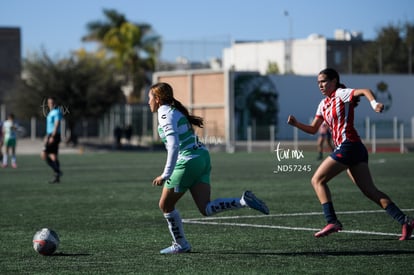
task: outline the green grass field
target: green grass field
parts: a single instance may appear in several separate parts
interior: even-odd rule
[[[189,193],[177,205],[185,222],[184,228],[194,250],[190,253],[177,255],[160,255],[159,250],[171,244],[166,222],[158,208],[158,201],[161,189],[151,185],[152,178],[161,173],[166,156],[164,152],[138,152],[116,153],[105,153],[68,154],[60,156],[64,174],[61,184],[47,184],[52,172],[37,156],[18,156],[19,169],[0,169],[1,210],[0,215],[1,249],[0,274],[369,274],[408,274],[414,271],[414,240],[399,242],[400,226],[373,203],[364,197],[344,174],[334,179],[330,185],[338,215],[344,226],[343,232],[320,239],[313,238],[313,232],[325,225],[320,206],[310,185],[310,179],[318,164],[315,152],[304,152],[304,157],[299,160],[278,160],[273,153],[238,153],[234,154],[212,153],[212,198],[240,196],[244,190],[249,189],[268,203],[271,213],[266,216],[250,209],[228,212],[205,219],[198,212]],[[409,214],[414,216],[414,154],[387,154],[370,155],[370,168],[378,187],[392,197],[395,202]],[[32,238],[35,232],[45,226],[58,232],[61,241],[58,251],[52,256],[41,256],[32,249]],[[278,165],[310,166],[311,171],[274,172]]]

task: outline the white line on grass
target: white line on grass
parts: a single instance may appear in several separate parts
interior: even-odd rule
[[[310,212],[306,213],[296,213],[278,214],[266,215],[244,216],[215,217],[208,217],[189,219],[183,219],[183,223],[193,224],[216,225],[234,226],[243,227],[263,228],[278,229],[286,230],[307,231],[318,231],[321,229],[317,228],[293,227],[273,225],[263,225],[242,223],[216,222],[213,220],[222,220],[254,218],[275,217],[282,217],[303,216],[322,215],[322,212]],[[342,233],[357,234],[379,235],[384,236],[399,236],[399,234],[379,232],[356,230],[343,230]],[[381,213],[385,210],[362,210],[360,211],[346,211],[336,212],[339,214],[358,214]],[[410,212],[414,211],[414,209],[401,209],[406,212]]]
[[[256,218],[277,217],[285,217],[304,216],[323,215],[323,213],[321,212],[306,212],[302,213],[291,213],[262,215],[258,215],[238,216],[222,216],[204,217],[198,218],[184,219],[187,221],[210,220],[225,220],[247,218]],[[338,211],[335,213],[343,215],[352,214],[360,214],[381,213],[385,213],[385,211],[383,210],[362,210],[358,211]],[[402,211],[407,212],[413,212],[414,210],[414,209],[401,209]]]
[[[293,227],[284,226],[266,225],[262,225],[250,224],[238,223],[216,222],[209,221],[183,220],[183,222],[190,224],[216,225],[234,226],[241,227],[265,228],[274,229],[290,230],[303,231],[318,231],[321,229],[319,228],[315,228]],[[368,231],[354,230],[342,230],[341,233],[360,234],[376,235],[389,236],[400,236],[400,234],[389,233],[377,232]]]

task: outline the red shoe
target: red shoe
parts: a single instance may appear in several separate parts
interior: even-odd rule
[[[401,241],[405,240],[409,240],[413,232],[414,226],[414,221],[413,219],[409,220],[407,216],[407,220],[402,226],[402,234],[400,238],[398,239]]]
[[[334,222],[336,223],[331,223],[326,225],[322,230],[314,234],[315,237],[318,238],[327,236],[331,234],[342,230],[342,224],[338,221]]]

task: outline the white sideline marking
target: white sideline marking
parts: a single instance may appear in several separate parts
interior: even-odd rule
[[[273,225],[266,225],[252,224],[242,223],[220,222],[216,222],[213,220],[226,220],[246,218],[253,218],[276,217],[284,217],[301,216],[322,215],[322,212],[310,212],[306,213],[299,213],[281,214],[241,216],[219,217],[208,217],[189,219],[183,219],[183,223],[193,224],[216,225],[234,226],[243,227],[263,228],[276,229],[288,230],[305,231],[318,231],[321,229],[317,228],[293,227]],[[400,234],[379,232],[356,230],[342,230],[341,233],[358,234],[379,235],[384,236],[400,236]],[[385,210],[368,210],[364,211],[342,211],[336,212],[339,214],[360,214],[379,213],[383,213]],[[402,209],[402,211],[409,212],[414,211],[414,209]]]

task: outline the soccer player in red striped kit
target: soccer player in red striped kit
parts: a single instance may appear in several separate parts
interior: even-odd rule
[[[339,75],[334,69],[328,68],[320,72],[317,79],[319,88],[321,92],[325,97],[319,104],[315,117],[311,124],[304,124],[296,120],[291,114],[288,118],[288,123],[309,134],[315,134],[324,121],[329,125],[336,148],[321,164],[316,171],[311,180],[312,185],[322,206],[327,225],[322,229],[314,234],[315,238],[323,237],[335,232],[342,230],[342,225],[336,215],[333,205],[330,191],[327,183],[334,177],[343,171],[346,170],[353,183],[357,185],[364,195],[373,201],[386,211],[391,217],[402,225],[402,234],[399,240],[407,240],[411,237],[414,226],[414,220],[405,215],[387,195],[379,190],[374,184],[368,165],[368,153],[357,132],[354,127],[354,110],[359,100],[359,96],[365,96],[370,103],[375,112],[382,112],[384,105],[376,101],[373,92],[369,89],[350,89],[341,84]]]

